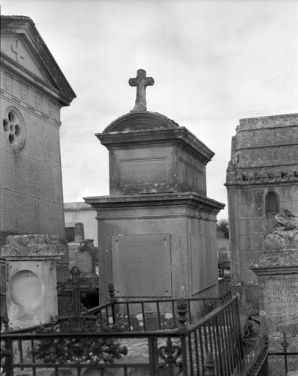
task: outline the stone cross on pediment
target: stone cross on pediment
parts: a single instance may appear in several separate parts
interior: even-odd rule
[[[137,70],[137,77],[135,78],[130,78],[129,81],[129,85],[132,86],[136,86],[137,88],[136,98],[135,105],[132,111],[133,112],[145,111],[147,110],[146,103],[146,87],[148,86],[152,86],[154,83],[154,79],[151,77],[146,77],[146,71],[142,69]]]
[[[21,55],[19,47],[19,39],[16,39],[15,44],[16,45],[12,44],[11,47],[11,49],[16,56],[15,55],[16,59],[16,62],[19,63],[19,58],[24,59],[24,56]]]

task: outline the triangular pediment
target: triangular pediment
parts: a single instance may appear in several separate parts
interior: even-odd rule
[[[59,95],[63,102],[67,105],[76,97],[74,92],[59,67],[37,30],[33,22],[30,18],[22,16],[1,16],[1,55],[4,62],[7,61],[10,66],[15,68],[24,73],[27,77],[31,77],[36,82],[42,83],[53,88]]]
[[[34,50],[30,46],[29,42],[27,41],[25,36],[21,34],[7,34],[1,36],[1,52],[18,64],[42,80],[49,84],[53,84],[50,79],[48,73],[40,60],[38,56],[36,56]]]

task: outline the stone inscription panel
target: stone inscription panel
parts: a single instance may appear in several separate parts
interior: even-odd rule
[[[266,321],[268,321],[269,328],[272,325],[276,327],[280,324],[296,324],[298,327],[298,275],[295,275],[295,278],[291,277],[290,279],[283,276],[278,275],[276,279],[271,279],[265,281],[262,299],[262,309],[264,310]]]
[[[157,157],[155,158],[135,158],[123,160],[120,160],[120,176],[121,182],[128,183],[136,183],[142,181],[151,181],[155,182],[167,180],[168,173],[167,168],[167,157]]]
[[[113,246],[112,252],[113,260],[113,278],[115,285],[117,296],[122,297],[171,297],[171,257],[170,234],[144,234],[141,235],[113,236],[112,240]]]

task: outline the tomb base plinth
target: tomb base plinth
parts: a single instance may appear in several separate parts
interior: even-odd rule
[[[7,313],[10,327],[14,329],[19,328],[23,328],[48,322],[56,317],[58,313],[57,296],[56,285],[57,287],[56,264],[57,259],[64,255],[64,249],[58,237],[42,234],[35,234],[31,235],[23,235],[9,236],[7,240],[7,245],[3,246],[1,252],[1,259],[5,260],[7,270],[6,297]]]
[[[99,247],[99,295],[102,303],[108,299],[107,287],[110,282],[114,282],[116,296],[125,299],[139,299],[166,298],[217,297],[217,266],[215,229],[216,223],[216,216],[222,205],[217,202],[193,193],[181,193],[179,194],[161,194],[136,196],[98,197],[84,199],[97,210],[98,233],[103,235]]]

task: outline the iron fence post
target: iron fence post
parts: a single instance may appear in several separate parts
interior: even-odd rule
[[[117,298],[115,296],[115,288],[113,283],[109,283],[108,287],[109,297],[110,295],[110,300],[112,303],[112,307],[111,305],[112,310],[112,314],[113,324],[114,326],[116,323],[116,316],[115,303],[117,300]]]
[[[264,342],[266,358],[265,359],[265,364],[264,368],[265,367],[264,371],[265,375],[269,374],[269,359],[268,361],[269,356],[268,352],[269,346],[269,339],[268,334],[264,334]]]
[[[1,358],[4,357],[5,359],[5,366],[4,364],[5,374],[7,376],[13,376],[13,358],[12,339],[10,338],[6,338],[5,341],[5,348],[2,352],[1,354]]]
[[[289,345],[289,344],[286,339],[286,334],[284,331],[283,338],[283,342],[281,344],[283,349],[285,364],[285,374],[289,373],[288,372],[287,355],[287,349]]]
[[[151,376],[155,376],[157,373],[158,365],[158,361],[157,350],[158,352],[157,343],[157,338],[153,336],[149,336],[151,337],[148,337],[149,356],[149,360],[150,374]]]

